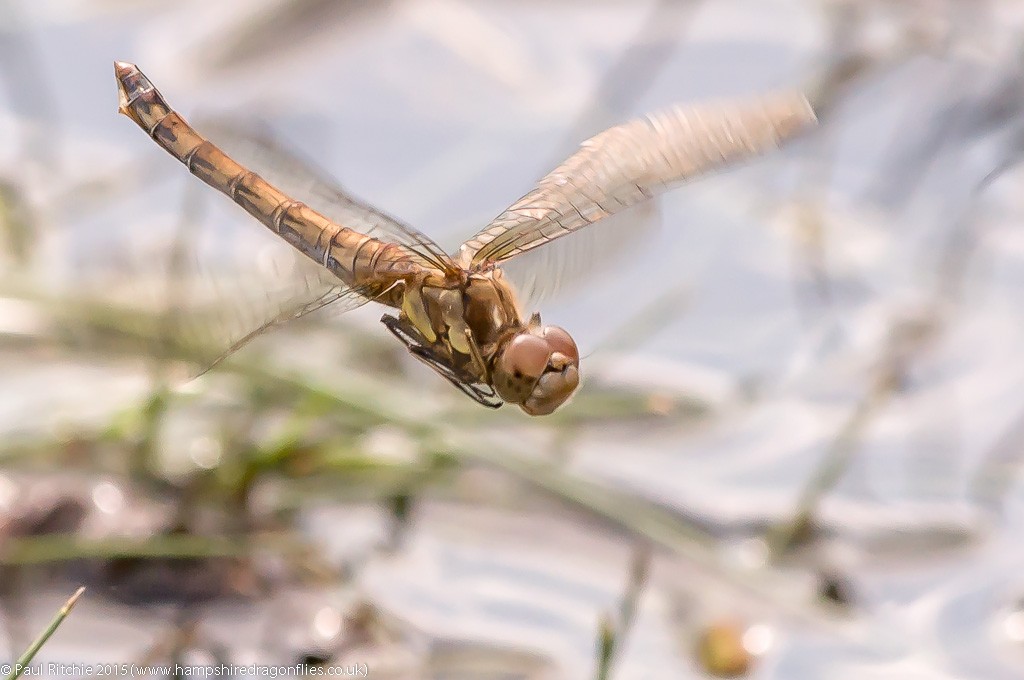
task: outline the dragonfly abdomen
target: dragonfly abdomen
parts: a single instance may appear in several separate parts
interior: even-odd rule
[[[292,199],[253,171],[239,164],[190,126],[178,113],[171,109],[161,94],[138,68],[131,64],[115,63],[120,92],[120,111],[132,119],[150,135],[154,141],[186,166],[193,175],[224,194],[267,227],[308,257],[325,267],[349,286],[371,285],[382,289],[415,271],[417,267],[400,248],[335,223],[304,203]]]

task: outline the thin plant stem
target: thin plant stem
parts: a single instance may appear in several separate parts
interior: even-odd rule
[[[617,617],[607,614],[601,618],[599,626],[597,680],[610,680],[611,672],[622,642],[632,629],[638,604],[648,579],[651,559],[651,548],[647,545],[641,545],[636,549],[630,570],[628,583],[620,601]]]
[[[19,658],[7,676],[7,680],[14,680],[21,676],[41,648],[55,632],[68,615],[74,606],[85,591],[85,587],[79,587],[60,609],[50,623]]]

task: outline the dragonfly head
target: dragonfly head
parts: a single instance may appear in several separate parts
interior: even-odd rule
[[[497,354],[492,370],[492,383],[499,396],[507,402],[518,404],[528,415],[546,415],[551,413],[567,400],[579,385],[579,355],[577,347],[570,335],[562,328],[531,323],[507,342]]]

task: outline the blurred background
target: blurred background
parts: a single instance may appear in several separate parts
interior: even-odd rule
[[[78,585],[89,590],[37,659],[58,663],[303,664],[365,670],[373,678],[1020,678],[1024,672],[1024,486],[1024,372],[1022,187],[1024,80],[1020,2],[958,0],[332,0],[0,0],[0,659],[16,658]],[[572,332],[580,346],[585,386],[570,404],[546,419],[480,408],[410,358],[378,322],[382,308],[318,315],[267,333],[202,378],[188,381],[196,362],[308,291],[305,276],[268,231],[186,172],[116,110],[112,60],[136,62],[187,119],[260,169],[269,138],[311,160],[348,190],[455,249],[594,132],[667,104],[802,88],[816,105],[821,126],[778,153],[670,192],[656,215],[564,239],[566,251],[525,264],[531,307]]]

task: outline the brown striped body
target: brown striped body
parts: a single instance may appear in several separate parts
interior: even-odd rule
[[[367,287],[372,291],[382,291],[420,271],[422,267],[403,254],[397,245],[384,242],[333,222],[305,204],[287,196],[258,175],[233,160],[195,130],[176,112],[171,109],[157,89],[135,66],[125,65],[128,72],[118,72],[122,83],[120,110],[148,132],[155,142],[186,166],[190,172],[207,184],[223,193],[263,224],[310,258],[325,267],[350,287]]]
[[[432,359],[450,369],[457,381],[482,385],[490,384],[490,365],[502,342],[524,327],[513,291],[499,270],[471,274],[451,264],[448,272],[416,261],[403,246],[381,240],[336,223],[302,202],[293,199],[253,171],[241,165],[196,131],[168,105],[157,89],[134,65],[115,65],[121,89],[120,111],[137,123],[150,137],[202,181],[221,192],[309,258],[331,271],[342,283],[376,301],[402,310],[398,322],[415,343],[428,348]],[[475,343],[484,361],[475,361],[468,344]]]

